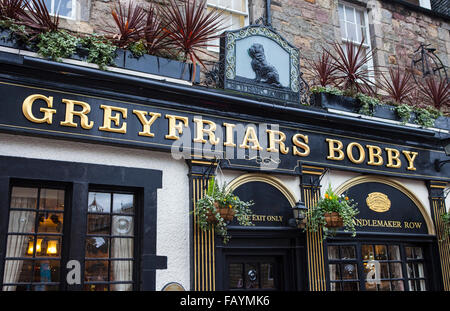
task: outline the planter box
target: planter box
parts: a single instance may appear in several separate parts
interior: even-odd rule
[[[125,66],[124,68],[136,71],[163,76],[190,81],[192,77],[193,71],[193,65],[178,61],[155,56],[146,54],[141,57],[137,58],[129,51],[125,51]],[[200,78],[200,66],[197,64],[195,82],[199,82]]]
[[[18,49],[29,49],[26,44],[20,41],[15,39],[13,34],[12,33],[9,29],[1,29],[0,27],[0,46],[3,46]]]
[[[313,106],[325,109],[329,108],[343,111],[355,113],[359,113],[361,105],[359,100],[351,97],[342,96],[325,93],[312,93]],[[394,106],[386,105],[376,105],[373,114],[374,117],[391,120],[402,122],[402,121],[396,112]],[[435,122],[433,127],[440,129],[446,130],[450,130],[450,118],[448,117],[442,116],[437,118]],[[417,124],[415,123],[416,117],[416,113],[412,112],[410,118],[407,123]]]
[[[357,99],[350,97],[335,95],[327,93],[312,93],[314,103],[313,106],[323,108],[325,109],[328,108],[339,110],[356,113],[359,111],[360,103]]]

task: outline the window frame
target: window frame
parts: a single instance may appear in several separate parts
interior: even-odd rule
[[[86,223],[88,223],[88,214],[101,215],[110,215],[110,224],[112,229],[112,220],[115,215],[131,216],[134,218],[133,229],[133,255],[132,260],[127,261],[133,261],[132,281],[109,281],[110,277],[111,267],[109,263],[108,268],[108,281],[86,282],[84,277],[82,280],[83,291],[86,284],[102,284],[110,286],[116,284],[132,284],[132,291],[136,291],[138,289],[139,279],[139,275],[138,271],[140,264],[140,240],[144,237],[140,234],[142,225],[139,220],[143,217],[139,217],[142,209],[139,203],[140,199],[139,192],[135,189],[123,187],[106,187],[90,185],[88,195],[92,192],[99,193],[110,193],[112,198],[114,194],[132,194],[134,197],[134,213],[132,214],[123,213],[123,214],[113,212],[112,208],[113,204],[113,200],[111,200],[111,209],[109,213],[91,212],[87,211]],[[86,229],[84,244],[86,248],[86,241],[88,237],[106,236],[110,239],[109,246],[109,257],[100,260],[90,257],[86,257],[86,251],[84,251],[84,264],[88,261],[107,261],[110,263],[116,259],[111,260],[111,239],[121,237],[110,234],[88,234]],[[85,207],[87,209],[89,205]],[[127,239],[132,237],[126,237]],[[124,259],[119,259],[120,260],[126,260]]]
[[[61,237],[61,245],[60,256],[50,260],[58,260],[60,264],[59,281],[57,282],[30,282],[22,283],[18,282],[13,284],[14,283],[4,283],[4,266],[7,260],[6,251],[8,240],[8,236],[11,235],[8,226],[6,229],[6,235],[4,241],[1,241],[5,249],[4,255],[0,259],[3,264],[1,269],[0,282],[1,286],[0,291],[3,291],[3,286],[14,286],[27,284],[32,286],[41,285],[57,285],[59,290],[64,290],[66,281],[63,277],[64,268],[67,261],[67,244],[68,236],[70,233],[69,222],[67,219],[68,211],[70,208],[70,201],[69,184],[43,180],[41,181],[37,180],[17,179],[15,178],[10,181],[8,195],[9,199],[7,209],[7,223],[9,224],[11,208],[12,189],[15,187],[28,188],[34,188],[38,189],[36,208],[29,211],[36,211],[34,229],[36,229],[37,219],[40,211],[39,206],[41,189],[64,190],[64,211],[59,213],[63,214],[63,228],[61,233],[53,234],[35,232],[29,233],[23,233],[22,235],[34,237],[34,249],[36,244],[36,237],[44,235],[49,236],[56,236]],[[47,257],[36,257],[35,251],[31,257],[13,257],[13,260],[32,260],[34,266],[34,261],[44,260]],[[49,210],[41,210],[45,212]],[[12,235],[16,235],[13,231]]]
[[[326,264],[325,268],[327,279],[327,287],[331,292],[331,283],[342,283],[346,280],[331,280],[329,269],[330,264],[353,262],[355,261],[357,265],[358,275],[358,291],[367,291],[365,284],[364,271],[364,260],[362,257],[362,245],[370,245],[373,247],[376,245],[385,245],[387,249],[392,245],[399,245],[400,260],[390,260],[388,256],[386,260],[381,260],[379,261],[390,263],[401,263],[402,274],[402,278],[391,278],[390,272],[388,278],[382,278],[381,280],[387,280],[390,282],[402,279],[405,292],[410,292],[411,290],[409,283],[411,281],[423,280],[425,283],[426,291],[434,290],[431,287],[432,282],[430,278],[435,277],[428,267],[430,258],[426,258],[429,254],[428,248],[430,243],[423,241],[393,240],[387,239],[365,239],[353,242],[342,240],[334,240],[326,243],[326,256],[325,260]],[[355,248],[356,259],[341,260],[342,259],[329,259],[328,248],[331,246],[335,246],[339,247],[339,255],[341,246],[354,246]],[[424,277],[420,278],[409,278],[407,272],[407,264],[411,262],[419,262],[423,264],[424,273]],[[421,248],[422,250],[422,259],[407,259],[405,252],[406,247]],[[347,282],[357,282],[353,279]]]
[[[367,49],[366,52],[372,54],[367,64],[368,68],[371,72],[369,73],[368,77],[371,82],[375,83],[375,76],[373,71],[374,69],[374,59],[373,61],[374,56],[371,42],[368,12],[368,9],[357,5],[348,3],[343,1],[339,1],[337,11],[339,23],[340,37],[342,43],[350,42],[359,45],[361,41],[357,41],[349,39],[347,32],[347,27],[345,27],[345,33],[345,38],[343,38],[342,29],[340,25],[341,17],[340,19],[339,6],[342,5],[343,7],[344,17],[343,21],[345,26],[347,22],[346,19],[346,12],[345,8],[347,7],[353,9],[355,20],[356,22],[356,11],[362,12],[364,19],[364,23],[365,33],[363,34],[365,37],[365,41],[362,46]],[[358,32],[356,29],[356,33],[358,36]]]
[[[63,230],[69,230],[63,235],[68,241],[63,241],[63,256],[69,260],[77,260],[80,264],[80,284],[67,284],[66,277],[73,267],[60,267],[63,274],[61,290],[82,290],[84,277],[85,233],[87,222],[88,193],[90,187],[101,187],[106,189],[121,190],[127,191],[132,190],[136,191],[137,197],[136,206],[140,206],[139,213],[135,216],[139,223],[139,239],[135,245],[139,245],[139,252],[135,255],[138,262],[138,267],[135,271],[136,275],[136,290],[152,291],[156,289],[156,269],[167,269],[167,256],[157,256],[157,190],[162,188],[162,171],[153,169],[71,162],[6,156],[0,156],[0,276],[0,287],[3,288],[3,279],[5,267],[5,261],[11,190],[11,186],[15,180],[21,180],[33,182],[43,182],[55,185],[67,185],[68,190],[66,194],[67,202],[67,210],[65,207],[65,222]],[[70,244],[70,249],[65,246]]]
[[[244,2],[245,11],[241,11],[229,8],[229,6],[225,6],[221,5],[213,4],[208,0],[207,1],[207,9],[210,8],[221,10],[225,12],[230,14],[229,17],[225,18],[226,22],[228,18],[232,19],[232,16],[238,16],[244,18],[244,22],[241,28],[245,27],[249,25],[249,13],[248,0],[240,0]],[[217,46],[208,46],[206,50],[219,53],[220,51],[220,39],[216,39],[209,42],[210,44],[214,44],[217,40]],[[239,28],[234,29],[232,21],[231,21],[229,26],[225,27],[222,31],[227,31],[239,29]],[[229,2],[233,0],[215,0],[218,1],[225,1]]]

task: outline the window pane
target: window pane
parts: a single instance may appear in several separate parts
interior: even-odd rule
[[[131,216],[113,216],[112,226],[112,230],[111,234],[113,235],[132,236],[133,236],[134,230],[133,221],[133,217]]]
[[[9,220],[8,233],[34,233],[35,227],[35,217],[36,213],[27,211],[10,211]]]
[[[388,263],[380,263],[380,278],[384,279],[389,278],[389,274]]]
[[[399,280],[395,281],[392,281],[391,286],[392,284],[392,291],[402,291],[406,290],[404,288],[404,282]]]
[[[362,245],[362,254],[363,260],[372,260],[374,259],[374,255],[372,245]]]
[[[341,246],[341,259],[355,259],[356,257],[355,247],[353,246]]]
[[[63,213],[39,213],[38,230],[39,233],[62,233],[63,223]]]
[[[356,264],[344,264],[342,268],[342,279],[357,279],[358,277]]]
[[[405,247],[405,252],[407,259],[413,259],[414,257],[413,252],[413,248],[411,247]]]
[[[71,17],[72,17],[72,0],[55,0],[55,8],[54,10],[55,14],[59,14],[60,16]]]
[[[339,265],[337,264],[330,264],[329,267],[330,280],[339,280],[341,279]]]
[[[346,6],[345,7],[345,18],[347,22],[352,22],[350,23],[356,24],[354,13],[354,9],[352,7]]]
[[[333,291],[342,291],[341,284],[342,283],[333,282],[331,283],[330,284],[330,290]]]
[[[402,272],[402,267],[401,263],[390,263],[390,277],[393,278],[401,278],[403,277]]]
[[[345,39],[353,41],[357,41],[357,37],[356,30],[357,29],[355,24],[346,22],[346,26],[347,32],[347,38]]]
[[[339,250],[338,246],[328,246],[327,251],[328,249],[328,259],[339,259]]]
[[[420,247],[415,247],[414,250],[414,254],[416,259],[423,259],[423,255],[422,248]]]
[[[57,260],[36,260],[35,263],[35,267],[34,282],[60,282],[60,262]],[[43,285],[42,290],[46,290],[46,285]]]
[[[259,288],[259,278],[260,274],[258,270],[257,264],[247,264],[249,263],[245,264],[245,276],[246,280],[245,281],[245,285],[247,289],[254,288]]]
[[[375,245],[375,259],[380,260],[385,260],[387,259],[387,255],[386,246],[384,245]]]
[[[400,250],[398,245],[390,245],[388,246],[389,254],[389,260],[401,260],[400,254]]]
[[[111,254],[111,258],[133,258],[133,239],[131,238],[113,238],[112,241]]]
[[[108,261],[99,261],[97,260],[91,261],[90,260],[85,262],[85,281],[88,282],[108,281]]]
[[[41,251],[40,253],[36,253],[36,256],[43,257],[59,257],[61,253],[61,237],[50,237],[38,236],[38,242],[40,238],[41,239],[42,239],[41,247]]]
[[[106,235],[110,234],[110,217],[109,215],[89,214],[88,213],[87,233],[90,234],[106,234]]]
[[[377,288],[377,284],[374,282],[365,282],[365,287],[366,291],[375,291],[379,290]]]
[[[12,283],[27,282],[31,282],[33,279],[33,260],[5,260],[5,272],[4,274],[3,283],[7,284]],[[16,286],[4,286],[2,290],[11,291],[16,290]]]
[[[391,286],[390,281],[381,281],[380,283],[379,290],[382,291],[389,291],[391,290],[390,286],[390,284]]]
[[[7,258],[24,257],[28,257],[33,255],[34,247],[33,243],[34,241],[34,236],[18,235],[9,235],[7,239],[6,259]]]
[[[40,190],[40,196],[39,209],[52,210],[58,210],[63,211],[64,209],[64,190],[50,189],[45,189],[45,188]]]
[[[358,291],[359,289],[359,283],[355,282],[343,282],[342,285],[344,291]]]
[[[108,258],[109,256],[109,238],[101,237],[88,237],[90,238],[86,238],[86,252],[85,256],[89,258]]]
[[[110,280],[113,281],[130,281],[132,280],[133,268],[133,261],[115,260],[111,262],[111,275]]]
[[[234,264],[229,264],[229,286],[231,289],[242,288],[243,286],[243,281],[242,277],[243,273],[243,264],[239,263],[232,263]]]
[[[38,190],[37,188],[29,188],[17,187],[13,187],[11,197],[11,208],[32,209],[36,209]]]
[[[111,193],[91,192],[89,193],[88,204],[88,212],[105,213],[110,213],[111,205]]]
[[[272,263],[261,263],[261,288],[266,289],[270,289],[275,288],[273,275],[274,271],[273,272],[274,267]]]
[[[113,213],[120,213],[133,214],[134,212],[134,195],[130,194],[113,194]]]

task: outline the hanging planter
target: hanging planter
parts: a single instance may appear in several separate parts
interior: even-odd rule
[[[323,229],[324,239],[328,236],[334,236],[337,230],[344,227],[344,231],[348,231],[352,232],[352,236],[356,236],[355,223],[355,217],[359,212],[356,207],[357,204],[344,195],[339,196],[333,193],[330,185],[323,198],[320,199],[316,205],[309,209],[306,214],[306,222],[305,231],[313,232],[317,232]]]
[[[444,229],[443,232],[442,240],[444,240],[448,237],[450,236],[450,212],[445,212],[441,215],[441,219],[443,224]]]
[[[215,233],[222,237],[225,245],[229,241],[230,237],[227,228],[228,224],[235,218],[240,225],[245,226],[252,226],[253,224],[250,220],[253,214],[250,208],[253,204],[253,201],[246,202],[241,200],[230,191],[226,191],[226,183],[219,187],[214,177],[209,181],[207,193],[195,203],[195,208],[193,212],[195,216],[200,229],[204,231],[208,231],[214,228]]]

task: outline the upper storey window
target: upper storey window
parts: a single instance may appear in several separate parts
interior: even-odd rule
[[[248,25],[248,9],[247,0],[208,0],[207,3],[208,9],[217,9],[223,11],[224,18],[222,26],[223,28],[220,32],[231,30],[235,30],[243,27]],[[208,49],[219,53],[219,38],[210,42],[211,45]]]
[[[341,37],[343,42],[352,42],[358,45],[364,40],[363,46],[366,53],[371,53],[371,48],[368,18],[367,10],[359,7],[347,4],[340,3],[338,7],[340,26]],[[368,64],[370,70],[373,68],[373,62],[371,58]]]
[[[50,14],[54,15],[58,14],[61,18],[62,17],[73,19],[76,19],[76,0],[46,0],[44,1],[48,10]]]
[[[405,1],[412,4],[428,9],[431,9],[431,5],[430,0],[403,0]]]

